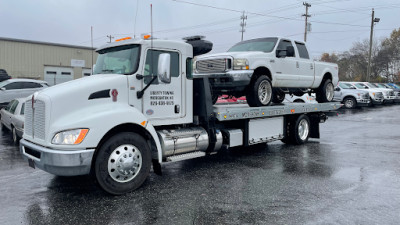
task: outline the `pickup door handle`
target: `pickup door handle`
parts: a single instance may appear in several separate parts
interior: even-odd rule
[[[311,71],[313,68],[313,64],[311,62],[310,67]]]

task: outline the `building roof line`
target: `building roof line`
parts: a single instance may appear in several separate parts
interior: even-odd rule
[[[47,45],[63,47],[74,48],[90,50],[94,50],[97,48],[93,48],[85,46],[72,45],[56,43],[46,42],[39,41],[27,40],[11,38],[4,37],[0,37],[0,41],[9,41],[14,42],[29,43],[36,44]]]

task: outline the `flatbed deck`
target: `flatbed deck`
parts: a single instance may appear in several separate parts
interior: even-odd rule
[[[270,117],[293,114],[301,113],[324,112],[336,110],[340,108],[342,104],[335,102],[330,102],[326,103],[285,103],[262,107],[249,107],[247,103],[219,104],[213,106],[213,110],[218,121],[225,121],[243,119]]]

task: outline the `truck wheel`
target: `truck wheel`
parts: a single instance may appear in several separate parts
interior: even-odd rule
[[[143,137],[135,133],[129,132],[123,132],[125,133],[120,133],[110,138],[100,147],[95,159],[94,170],[94,174],[97,181],[102,189],[107,192],[114,195],[120,195],[136,189],[144,182],[149,173],[151,165],[151,153],[148,145]]]
[[[304,143],[308,140],[310,132],[310,121],[307,115],[300,115],[296,120],[291,122],[289,126],[289,137],[284,137],[288,139],[285,143],[289,143],[299,145]]]
[[[15,127],[12,127],[12,136],[13,142],[15,145],[18,144],[18,143],[20,139],[17,134],[16,131]]]
[[[344,97],[343,104],[344,102],[344,107],[348,109],[352,109],[356,107],[356,99],[355,101],[354,97],[346,97],[345,99]]]
[[[282,90],[278,89],[274,89],[273,91],[272,102],[275,103],[279,103],[283,102],[283,101],[285,98],[285,94]]]
[[[323,83],[317,91],[317,101],[320,103],[329,102],[333,100],[334,92],[334,86],[331,80],[330,79],[326,79],[328,80],[323,81]]]
[[[266,106],[270,105],[272,98],[272,86],[271,81],[267,76],[263,75],[260,75],[255,81],[250,84],[250,87],[246,97],[248,102],[249,106],[253,107]]]

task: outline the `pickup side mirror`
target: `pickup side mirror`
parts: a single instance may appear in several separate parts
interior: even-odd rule
[[[286,49],[286,57],[294,57],[295,55],[294,47],[292,46],[287,46]]]
[[[1,91],[5,91],[7,89],[5,87],[1,87],[0,89]]]
[[[170,65],[170,54],[164,53],[159,55],[158,64],[158,77],[160,82],[165,83],[169,83],[171,82]]]
[[[337,87],[336,86],[335,91],[340,91],[340,89],[341,88]]]

